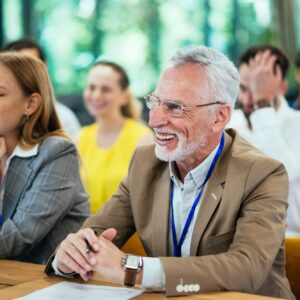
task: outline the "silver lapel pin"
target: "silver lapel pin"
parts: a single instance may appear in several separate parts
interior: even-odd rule
[[[215,194],[213,193],[211,194],[214,199],[217,200],[217,198]]]

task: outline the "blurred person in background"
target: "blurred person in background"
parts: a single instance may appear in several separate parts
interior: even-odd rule
[[[295,76],[296,82],[297,82],[299,87],[298,92],[298,96],[294,104],[294,108],[298,110],[300,109],[300,51],[298,51],[295,62]]]
[[[140,106],[136,99],[133,98],[129,88],[129,79],[124,69],[120,66],[111,62],[102,61],[96,63],[91,69],[88,76],[87,83],[83,96],[85,104],[89,113],[95,118],[96,122],[93,124],[82,128],[78,145],[80,156],[82,160],[81,174],[86,188],[90,196],[91,206],[91,213],[96,213],[100,208],[116,191],[121,181],[127,172],[131,156],[137,145],[154,142],[154,136],[151,130],[139,121],[140,113]]]
[[[17,51],[41,59],[46,65],[46,56],[44,51],[41,46],[30,38],[25,37],[21,39],[14,41],[4,46],[3,51]],[[77,118],[71,109],[65,105],[55,100],[55,104],[57,111],[58,115],[61,121],[63,127],[66,133],[73,139],[79,136],[80,128],[80,124]]]
[[[89,207],[88,198],[80,178],[78,153],[74,145],[64,133],[54,106],[54,95],[45,64],[38,59],[18,53],[2,52],[0,56],[0,258],[8,258],[23,261],[38,263],[45,263],[49,256],[68,233],[77,231],[89,213]]]
[[[241,108],[234,110],[228,127],[234,128],[244,137],[255,146],[273,158],[283,162],[287,170],[289,177],[290,188],[289,193],[289,204],[286,236],[300,236],[300,162],[299,158],[300,148],[300,116],[299,112],[289,107],[284,97],[288,88],[288,84],[285,78],[289,67],[289,63],[285,54],[279,49],[270,45],[249,47],[240,57],[240,88],[238,96],[238,101]]]

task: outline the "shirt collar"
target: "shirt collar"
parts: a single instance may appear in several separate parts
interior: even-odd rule
[[[211,165],[218,148],[220,143],[217,146],[209,155],[204,161],[195,168],[193,169],[186,175],[185,180],[189,178],[193,180],[195,185],[198,189],[200,188]],[[177,187],[181,187],[182,183],[179,178],[176,165],[174,161],[170,161],[172,162],[169,162],[170,176],[174,183]]]
[[[17,145],[12,153],[8,159],[7,162],[10,162],[11,159],[16,156],[22,158],[26,158],[36,156],[38,152],[38,148],[39,144],[36,144],[35,146],[29,149],[24,149],[19,146],[21,145]]]
[[[283,96],[279,96],[278,99],[280,101],[280,105],[277,111],[279,122],[282,123],[284,122],[286,118],[286,114],[288,111],[290,109],[286,100]]]

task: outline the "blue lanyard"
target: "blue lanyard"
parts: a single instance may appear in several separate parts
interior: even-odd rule
[[[1,213],[0,214],[0,226],[2,226],[3,222],[3,217]]]
[[[205,178],[205,179],[200,188],[200,190],[195,200],[194,201],[185,224],[178,244],[177,239],[177,238],[175,226],[174,213],[173,201],[174,189],[174,184],[172,180],[171,181],[171,185],[170,196],[172,215],[171,213],[172,230],[173,246],[174,252],[174,256],[180,257],[181,255],[181,248],[184,241],[186,237],[188,230],[193,218],[197,204],[198,204],[202,194],[203,190],[203,188],[209,179],[214,169],[218,159],[222,152],[224,145],[224,133],[222,133],[221,141],[216,153],[214,157],[211,165]]]

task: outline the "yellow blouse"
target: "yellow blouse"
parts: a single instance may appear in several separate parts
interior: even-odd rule
[[[90,196],[91,208],[91,213],[96,213],[103,204],[116,192],[121,181],[127,173],[129,164],[131,157],[139,139],[144,135],[152,131],[147,127],[138,122],[131,119],[127,119],[115,143],[109,148],[101,148],[97,145],[96,138],[98,128],[98,124],[93,124],[82,128],[78,147],[81,158],[81,176],[86,189]]]

